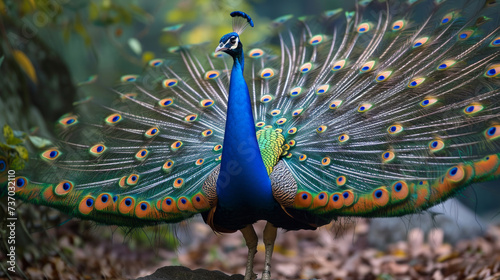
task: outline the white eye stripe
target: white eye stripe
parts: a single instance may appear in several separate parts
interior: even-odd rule
[[[236,36],[235,41],[234,45],[233,43],[230,49],[234,49],[237,48],[239,40]]]

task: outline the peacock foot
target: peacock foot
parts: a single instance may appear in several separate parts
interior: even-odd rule
[[[262,274],[262,279],[260,280],[271,280],[271,275],[270,271],[264,271]]]
[[[257,274],[253,273],[253,271],[248,272],[248,270],[245,274],[244,280],[257,280]]]

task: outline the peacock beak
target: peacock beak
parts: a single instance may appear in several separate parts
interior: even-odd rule
[[[215,50],[215,53],[223,51],[229,49],[225,47],[221,44],[222,45],[217,46]]]

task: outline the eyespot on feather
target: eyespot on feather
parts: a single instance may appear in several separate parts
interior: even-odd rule
[[[67,116],[69,117],[64,117],[59,120],[59,124],[63,126],[63,128],[66,128],[74,125],[78,123],[78,118],[75,116]]]
[[[391,126],[387,129],[387,130],[389,134],[393,135],[398,134],[404,130],[403,126],[398,124],[396,124]]]
[[[327,126],[323,125],[320,125],[316,130],[317,133],[322,133],[326,131],[327,130]]]
[[[299,108],[297,109],[292,112],[292,116],[295,117],[299,116],[303,111],[305,109],[301,108]]]
[[[262,128],[261,127],[265,126],[265,122],[257,122],[256,125],[256,127]]]
[[[174,161],[172,160],[167,160],[163,165],[162,167],[163,171],[168,172],[169,172],[174,165]]]
[[[202,135],[203,137],[207,137],[213,134],[213,130],[212,129],[208,129],[204,131],[203,130]]]
[[[330,165],[331,161],[332,160],[328,157],[324,157],[321,162],[321,163],[323,166],[327,166]]]
[[[159,106],[164,108],[170,106],[174,104],[174,100],[171,98],[167,98],[163,99],[159,101],[158,102]]]
[[[140,201],[135,208],[135,216],[137,216],[139,218],[143,218],[148,216],[152,213],[154,213],[150,203],[149,203],[145,201]]]
[[[303,191],[300,192],[299,191],[295,197],[294,206],[294,207],[299,209],[303,209],[308,208],[311,206],[312,202],[312,196],[309,192]]]
[[[154,137],[154,136],[158,135],[159,131],[160,132],[158,128],[157,127],[153,127],[149,129],[144,133],[145,137],[150,138]]]
[[[215,79],[219,77],[220,76],[220,72],[216,70],[210,70],[205,73],[205,79],[208,80]]]
[[[376,76],[375,81],[378,82],[383,82],[385,81],[391,76],[392,72],[393,71],[384,71],[380,73]]]
[[[184,121],[188,122],[190,123],[198,120],[198,115],[196,114],[189,114],[191,115],[187,115],[184,119]]]
[[[368,61],[361,66],[360,68],[360,72],[362,73],[366,73],[372,71],[374,68],[376,61],[372,60],[373,61]]]
[[[267,103],[273,100],[273,97],[270,95],[265,95],[261,97],[260,101],[263,103]]]
[[[179,210],[183,211],[192,212],[196,212],[196,211],[193,206],[191,200],[184,196],[183,196],[179,198],[178,199],[177,203]]]
[[[268,79],[272,78],[275,74],[275,71],[273,69],[269,68],[264,68],[264,69],[260,71],[259,76],[263,79]]]
[[[329,200],[328,207],[329,208],[330,206],[335,209],[341,209],[344,205],[344,198],[342,194],[343,193],[337,192],[331,195]]]
[[[137,184],[139,180],[139,177],[141,177],[137,174],[130,174],[127,178],[126,182],[128,185],[133,186]]]
[[[415,88],[421,85],[425,80],[425,78],[421,78],[423,77],[419,78],[413,78],[408,84],[408,88]]]
[[[294,88],[290,91],[289,95],[293,97],[300,95],[302,91],[302,88],[300,87],[296,87]]]
[[[305,63],[299,67],[299,71],[304,74],[312,70],[313,65],[311,64],[313,63],[308,62],[306,63]]]
[[[288,134],[292,134],[292,135],[296,133],[297,132],[297,128],[295,127],[293,127],[288,130]]]
[[[329,105],[329,109],[333,109],[332,110],[339,108],[342,103],[342,100],[336,100],[332,101]]]
[[[494,140],[500,137],[500,125],[494,125],[490,127],[485,131],[485,137],[489,140]]]
[[[288,120],[286,118],[281,118],[277,120],[276,122],[277,123],[275,124],[282,125]]]
[[[198,210],[199,211],[211,208],[208,201],[204,195],[200,193],[196,194],[196,196],[195,194],[191,200],[194,208]]]
[[[89,152],[92,156],[97,157],[101,156],[107,149],[107,147],[101,143],[97,144],[96,144],[89,149]]]
[[[454,60],[446,60],[444,61],[440,64],[439,65],[436,69],[439,71],[447,70],[448,69],[455,64],[456,64],[456,61]]]
[[[137,81],[137,80],[139,76],[137,75],[125,75],[120,78],[121,82],[133,82]]]
[[[178,84],[178,80],[176,79],[164,79],[162,82],[163,89],[164,88],[168,88],[176,86]]]
[[[334,65],[332,67],[332,71],[334,72],[339,71],[344,68],[345,64],[346,64],[346,60],[344,59],[342,60],[340,60],[334,63]]]
[[[430,37],[422,37],[418,39],[414,42],[413,47],[413,48],[417,48],[422,46],[426,44],[428,42],[429,38]]]
[[[395,21],[392,25],[392,31],[398,31],[403,30],[406,25],[406,22],[403,20],[399,20]]]
[[[103,193],[98,196],[97,197],[95,201],[95,206],[94,206],[96,210],[100,211],[106,208],[111,205],[112,205],[113,202],[111,194],[107,193]]]
[[[135,156],[136,160],[141,161],[145,160],[149,153],[150,152],[146,149],[142,149],[138,151]]]
[[[427,107],[432,105],[436,103],[438,100],[435,98],[427,97],[429,98],[426,98],[422,101],[419,103],[421,107]]]
[[[216,150],[216,152],[221,150],[223,146],[220,144],[216,145],[215,145],[213,149],[215,152]]]
[[[451,12],[447,14],[442,18],[441,23],[441,25],[443,25],[447,24],[453,20],[455,12]]]
[[[62,181],[55,187],[54,192],[56,195],[60,196],[64,196],[68,194],[68,193],[72,191],[73,187],[74,186],[72,182],[68,181],[64,180],[66,181]]]
[[[292,147],[294,147],[296,145],[296,141],[295,140],[291,140],[287,143]]]
[[[56,148],[52,148],[47,150],[40,155],[42,159],[47,161],[50,162],[55,160],[60,157],[62,153]]]
[[[350,139],[349,135],[344,133],[345,134],[341,134],[338,138],[338,140],[340,143],[344,143],[346,142]]]
[[[389,201],[389,194],[388,190],[384,187],[380,187],[376,189],[375,189],[372,194],[373,202],[374,200],[375,204],[382,207],[386,205]]]
[[[464,31],[460,32],[458,36],[458,40],[463,41],[468,39],[473,35],[474,31],[475,30],[469,29],[465,30],[462,30]]]
[[[307,156],[308,155],[302,154],[300,155],[299,156],[299,161],[303,162],[307,160]]]
[[[5,157],[1,157],[0,155],[0,174],[1,174],[7,171],[7,167],[8,167],[7,163],[7,159]]]
[[[165,197],[167,198],[163,199],[161,206],[161,210],[166,213],[178,213],[179,211],[178,207],[177,209],[177,204],[175,200],[171,197]]]
[[[500,64],[496,64],[489,66],[486,70],[484,76],[488,78],[492,78],[497,77],[500,73]]]
[[[201,101],[200,102],[200,106],[204,108],[207,108],[212,106],[216,103],[212,100],[210,99],[206,99]]]
[[[351,190],[347,190],[342,193],[342,194],[344,201],[344,206],[348,207],[352,205],[354,201],[354,194]]]
[[[406,199],[409,193],[409,189],[407,183],[404,181],[398,181],[393,184],[391,189],[392,191],[391,195],[391,199],[394,200],[398,201],[401,200]]]
[[[441,150],[445,147],[445,145],[443,141],[439,139],[435,139],[437,140],[430,141],[428,146],[431,152],[433,153],[437,152]]]
[[[369,110],[370,110],[373,105],[369,103],[364,103],[359,106],[357,111],[361,113],[365,112]]]
[[[325,36],[323,35],[316,35],[310,38],[312,39],[309,40],[309,44],[314,46],[319,44],[323,42],[325,38]]]
[[[133,214],[132,211],[135,207],[135,199],[132,197],[128,196],[122,198],[118,206],[118,209],[121,214]]]
[[[500,37],[497,37],[493,39],[490,44],[490,47],[499,47],[500,45]]]
[[[181,141],[174,141],[176,142],[172,143],[170,147],[172,151],[176,151],[180,149],[183,145],[183,142]]]
[[[91,196],[86,196],[80,201],[78,209],[81,214],[86,215],[90,214],[90,213],[94,208],[94,198]]]
[[[109,125],[114,125],[121,121],[122,120],[122,116],[120,114],[116,113],[114,114],[112,114],[107,117],[106,116],[105,123]]]
[[[357,29],[356,29],[358,33],[362,34],[367,32],[371,29],[371,25],[368,23],[362,23],[358,25]]]
[[[347,178],[346,177],[342,175],[342,176],[337,177],[336,182],[337,186],[344,186],[346,184],[347,180]]]
[[[204,163],[204,159],[201,158],[195,161],[195,165],[198,166],[202,165]]]
[[[154,67],[158,67],[162,65],[163,64],[163,60],[161,59],[152,59],[154,60],[150,60],[148,64],[150,65],[148,66]]]
[[[329,89],[330,86],[327,84],[323,85],[322,85],[316,88],[316,91],[315,91],[317,95],[320,95],[326,93]]]
[[[319,193],[314,197],[312,207],[314,209],[326,206],[328,202],[329,195],[324,191]]]
[[[447,171],[446,176],[447,179],[454,183],[459,182],[465,177],[465,173],[464,169],[462,165],[458,165],[456,166],[451,168]]]
[[[471,104],[464,108],[463,112],[467,115],[473,115],[483,110],[484,108],[485,107],[480,104],[477,103]]]
[[[277,109],[272,110],[269,114],[272,116],[276,116],[280,114],[281,112],[281,110]]]
[[[385,163],[387,163],[393,160],[394,160],[395,156],[394,152],[390,151],[385,151],[387,152],[382,153],[382,161]]]
[[[28,183],[28,182],[27,178],[22,176],[17,176],[19,177],[14,178],[15,192],[21,191]]]
[[[263,50],[258,48],[254,48],[249,51],[248,56],[252,58],[259,58],[263,56],[264,55],[264,51]]]

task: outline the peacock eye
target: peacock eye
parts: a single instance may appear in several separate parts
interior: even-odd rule
[[[236,42],[236,38],[234,37],[230,39],[230,43],[234,45]]]

